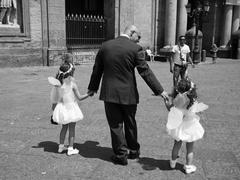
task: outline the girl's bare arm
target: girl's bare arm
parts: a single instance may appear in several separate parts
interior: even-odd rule
[[[74,83],[73,87],[73,91],[76,97],[79,101],[81,101],[89,97],[89,94],[87,94],[81,95],[76,84]]]

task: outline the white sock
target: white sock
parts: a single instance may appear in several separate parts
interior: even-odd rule
[[[70,146],[69,145],[68,150],[73,150],[73,148],[74,147]]]
[[[64,147],[64,144],[59,144],[59,147],[62,148]]]

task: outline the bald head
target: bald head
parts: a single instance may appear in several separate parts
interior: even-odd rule
[[[141,33],[137,28],[135,25],[130,25],[126,27],[124,31],[124,34],[128,35],[133,42],[138,43],[141,37]]]

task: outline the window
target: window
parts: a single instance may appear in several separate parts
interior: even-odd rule
[[[0,36],[3,37],[30,37],[30,26],[29,7],[29,1],[27,0],[0,0]]]

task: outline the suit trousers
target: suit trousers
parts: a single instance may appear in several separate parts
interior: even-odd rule
[[[104,102],[105,107],[105,111],[108,123],[110,128],[112,144],[112,148],[115,155],[119,157],[123,156],[127,156],[128,150],[133,151],[137,151],[141,148],[137,140],[137,126],[135,118],[136,113],[137,109],[137,105],[126,105],[107,102]]]
[[[185,77],[185,76],[187,69],[188,66],[186,65],[182,65],[174,64],[173,77],[173,83],[174,87],[177,85],[179,78],[180,75],[181,79],[184,79]]]

